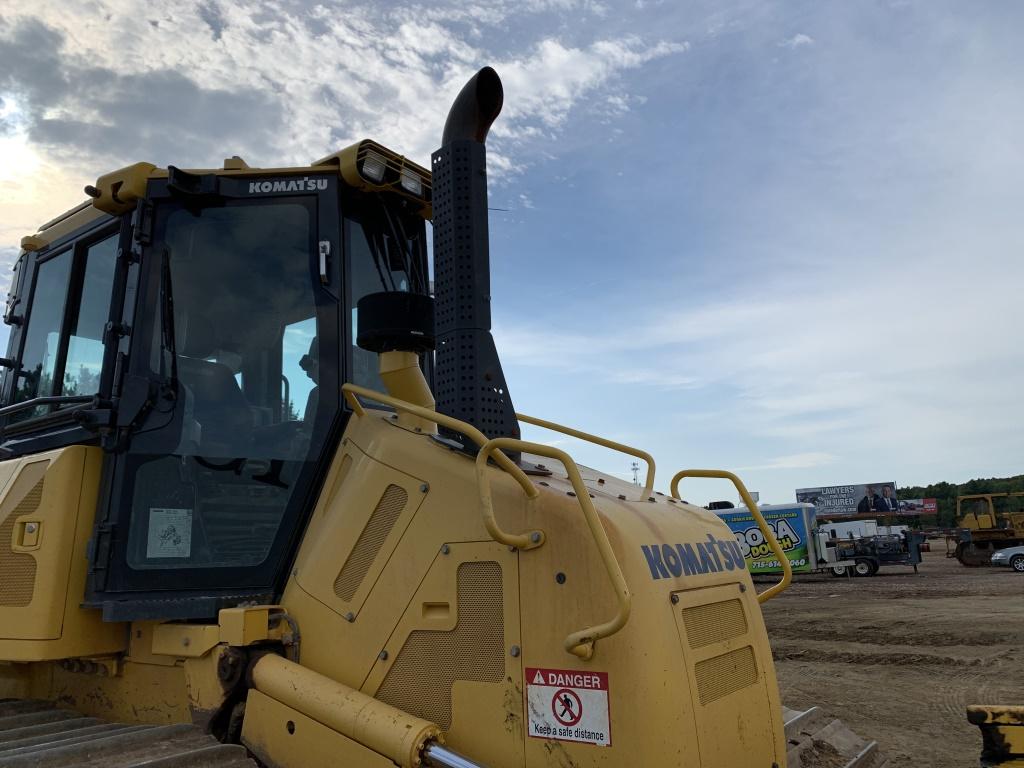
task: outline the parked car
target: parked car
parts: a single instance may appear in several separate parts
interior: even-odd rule
[[[991,564],[994,566],[1008,566],[1020,573],[1024,573],[1024,546],[1015,546],[998,550],[991,556]]]

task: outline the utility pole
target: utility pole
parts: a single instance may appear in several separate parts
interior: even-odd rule
[[[638,479],[640,467],[638,461],[633,461],[631,465],[631,469],[633,474],[633,479],[634,485],[639,486],[639,479]]]

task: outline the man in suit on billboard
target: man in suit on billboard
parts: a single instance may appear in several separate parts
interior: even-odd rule
[[[876,506],[876,511],[887,512],[899,512],[899,504],[890,486],[887,485],[882,488],[882,496],[879,502]]]
[[[867,514],[879,511],[881,503],[881,498],[876,494],[873,486],[866,486],[865,495],[859,503],[857,509],[858,514]]]

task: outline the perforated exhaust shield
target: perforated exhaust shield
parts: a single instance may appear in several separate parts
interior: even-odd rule
[[[435,398],[440,412],[471,423],[489,437],[507,436],[518,438],[521,434],[491,332],[489,256],[487,210],[486,154],[484,145],[471,139],[456,139],[433,154],[435,294],[437,343]]]

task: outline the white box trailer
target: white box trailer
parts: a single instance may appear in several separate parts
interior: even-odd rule
[[[882,534],[875,520],[817,524],[815,506],[805,503],[776,505],[759,505],[759,509],[778,540],[795,574],[829,571],[835,576],[852,575],[865,576],[874,575],[882,565],[912,565],[916,572],[920,557],[921,535],[908,531],[893,535]],[[749,511],[744,506],[732,509],[715,511],[729,526],[743,551],[748,570],[752,573],[778,574],[782,568]]]
[[[830,539],[850,539],[871,537],[879,534],[879,526],[875,520],[854,520],[843,522],[823,522],[818,525],[819,530],[824,531]]]

